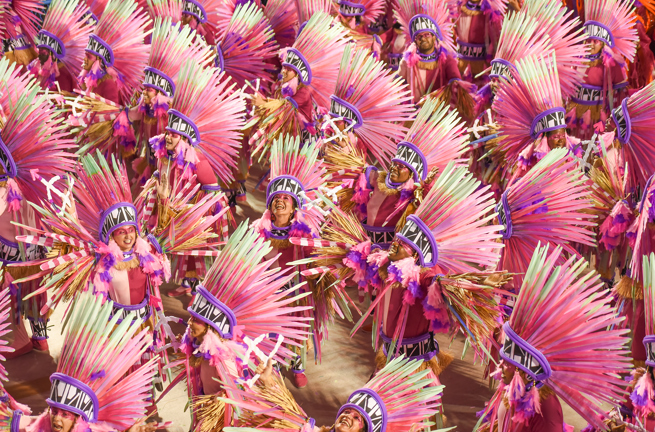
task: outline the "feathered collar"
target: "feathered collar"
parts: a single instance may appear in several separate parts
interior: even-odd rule
[[[313,238],[314,236],[311,229],[304,219],[301,211],[296,210],[290,225],[287,227],[276,227],[272,221],[272,214],[268,208],[263,214],[261,218],[255,221],[251,226],[262,236],[267,240],[270,240],[272,245],[278,249],[284,249],[293,246],[288,239],[292,237],[298,237]]]
[[[196,167],[199,162],[199,158],[195,148],[185,141],[181,139],[173,151],[166,150],[165,134],[160,134],[150,139],[149,143],[156,157],[160,159],[167,158],[170,162],[174,162],[176,168],[182,171],[181,179],[190,179],[196,171]]]
[[[237,354],[245,355],[245,348],[235,340],[222,339],[210,326],[203,338],[202,342],[198,342],[198,340],[190,335],[188,326],[183,338],[180,350],[189,357],[194,357],[208,361],[210,365],[215,367],[222,363],[233,362],[237,362]],[[237,326],[235,330],[241,333],[241,329]]]

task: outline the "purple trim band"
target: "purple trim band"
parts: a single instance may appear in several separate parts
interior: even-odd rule
[[[402,183],[397,183],[390,181],[390,172],[388,172],[385,178],[385,185],[390,189],[396,189],[401,186],[402,186]]]
[[[144,70],[145,74],[144,79],[144,87],[148,87],[160,91],[170,98],[174,96],[175,91],[175,87],[174,80],[168,76],[163,72],[155,68],[147,66]]]
[[[96,422],[98,418],[99,405],[97,397],[92,389],[86,384],[74,378],[62,373],[57,372],[50,375],[51,387],[51,395],[46,401],[49,406],[59,408],[79,415],[83,417],[85,421],[92,423]],[[85,401],[79,394],[80,392],[88,396],[89,400]],[[53,400],[54,397],[61,400]],[[88,406],[90,402],[93,406]]]
[[[612,111],[611,116],[617,128],[617,138],[621,144],[625,145],[630,140],[631,134],[631,120],[627,106],[628,96],[622,100],[620,108],[618,107]]]
[[[382,227],[369,225],[362,223],[361,225],[365,230],[373,232],[378,232],[383,233],[394,232],[396,228],[392,227]]]
[[[279,227],[275,226],[271,221],[271,230],[269,236],[274,239],[281,240],[285,240],[289,238],[289,234],[291,226],[290,225],[286,227]],[[291,287],[290,285],[289,288]]]
[[[458,50],[458,58],[470,61],[475,61],[484,60],[486,57],[486,44],[475,44],[464,42],[457,38]]]
[[[519,336],[513,331],[508,322],[503,325],[503,330],[507,338],[511,340],[514,344],[522,349],[534,359],[542,369],[543,373],[537,375],[527,367],[521,363],[508,356],[504,352],[504,348],[500,352],[500,357],[504,360],[522,370],[536,381],[542,382],[550,377],[552,372],[548,361],[542,353]]]
[[[639,204],[639,213],[641,213],[645,204],[645,203],[648,198],[648,191],[652,182],[655,177],[655,173],[649,177],[643,190],[644,192],[641,200]]]
[[[62,41],[55,35],[45,30],[40,30],[35,39],[35,43],[37,48],[45,48],[52,52],[58,60],[62,60],[66,53],[65,47]]]
[[[534,118],[531,125],[530,132],[531,137],[535,140],[543,133],[564,128],[566,127],[565,115],[566,111],[563,107],[554,107],[541,113]]]
[[[20,410],[17,410],[13,411],[12,416],[10,428],[10,432],[19,432],[20,430],[20,422],[22,415],[23,417],[23,412]]]
[[[103,40],[95,34],[91,34],[85,51],[92,53],[102,58],[103,58],[106,67],[111,67],[114,63],[114,54],[112,48]]]
[[[333,94],[330,98],[331,99],[330,114],[335,117],[342,117],[351,124],[355,123],[353,129],[356,129],[362,126],[363,122],[363,118],[361,114],[357,108],[344,100],[340,98]]]
[[[601,23],[593,20],[589,20],[584,23],[585,30],[588,36],[586,37],[589,39],[593,39],[598,40],[603,42],[611,48],[614,48],[615,45],[613,36],[611,32],[608,27]]]
[[[367,431],[372,432],[385,432],[388,420],[388,416],[385,404],[379,395],[371,389],[367,388],[362,388],[353,392],[348,399],[347,403],[341,406],[337,414],[337,419],[343,411],[349,408],[355,409],[365,417],[367,422]],[[374,418],[370,414],[377,412],[376,406],[363,401],[370,398],[374,400],[379,408],[379,412]]]
[[[196,289],[196,295],[192,304],[187,309],[190,314],[214,328],[224,339],[232,339],[234,335],[234,331],[237,324],[236,318],[232,310],[226,305],[220,301],[203,286],[199,284]],[[197,300],[204,299],[204,302]]]
[[[396,236],[410,245],[419,255],[419,259],[423,267],[433,267],[438,262],[438,246],[434,238],[430,229],[424,223],[421,219],[414,215],[407,216],[406,223],[402,230]],[[420,241],[421,245],[417,244],[417,241]],[[430,254],[426,258],[426,253]]]
[[[120,202],[113,205],[102,213],[100,220],[99,227],[100,240],[108,244],[109,238],[114,230],[123,226],[131,225],[135,226],[138,235],[140,235],[140,231],[137,222],[138,213],[136,208],[133,204],[125,202]],[[114,211],[121,208],[126,209],[128,208],[133,210],[133,217],[126,211],[122,211],[118,212],[114,215],[115,219],[111,221],[106,220],[111,216]]]
[[[628,81],[622,81],[622,82],[615,84],[612,86],[613,90],[619,90],[623,89],[627,87],[629,83]]]
[[[511,217],[511,211],[510,206],[508,202],[508,192],[510,191],[510,187],[502,194],[500,202],[496,203],[495,210],[498,214],[498,217],[501,224],[505,226],[501,233],[503,239],[510,239],[513,233],[513,227]]]
[[[203,191],[218,192],[222,191],[222,190],[221,186],[217,185],[202,185],[200,189]]]
[[[301,52],[294,48],[289,48],[286,53],[284,61],[282,62],[282,66],[286,66],[292,69],[297,73],[301,83],[307,85],[311,84],[312,80],[312,71],[309,63],[306,59]]]
[[[412,338],[404,338],[396,343],[402,346],[407,346],[412,345],[419,347],[422,342],[426,342],[430,340],[433,342],[435,349],[420,355],[408,355],[407,350],[405,350],[400,354],[403,355],[409,360],[413,360],[428,361],[438,354],[440,351],[439,346],[436,340],[434,340],[434,334],[429,332]],[[385,356],[388,356],[388,352],[387,345],[391,345],[393,343],[393,339],[385,335],[381,326],[379,334],[384,343],[382,348]]]
[[[9,178],[15,178],[17,174],[17,167],[11,153],[0,136],[0,162],[3,166],[5,173],[0,178],[1,181],[5,181]]]
[[[163,254],[163,250],[158,240],[153,234],[149,233],[146,237],[151,244],[154,248],[159,254]]]
[[[147,314],[142,317],[137,314],[134,319],[133,322],[140,320],[144,322],[148,320],[152,314],[152,310],[148,307],[149,305],[150,296],[148,292],[146,292],[146,296],[144,298],[139,304],[133,305],[127,305],[121,304],[117,302],[113,302],[113,307],[114,309],[110,317],[110,321],[116,314],[117,310],[123,310],[128,311],[121,314],[125,317],[128,313],[133,311],[137,311],[141,309],[147,309]],[[123,321],[124,318],[119,318],[116,323],[119,324]]]
[[[183,9],[182,14],[189,14],[197,18],[199,22],[203,24],[207,22],[207,14],[203,6],[198,2],[194,0],[184,0],[183,5]]]
[[[418,14],[413,16],[410,20],[408,25],[409,27],[411,40],[413,41],[415,36],[420,33],[427,32],[431,33],[439,40],[443,40],[443,36],[437,23],[433,18],[428,15],[424,14]]]
[[[299,109],[298,104],[293,97],[289,96],[285,97],[285,99],[291,103],[297,111]]]
[[[362,4],[352,2],[344,0],[338,0],[339,8],[341,15],[350,17],[355,16],[362,16],[365,14],[366,10],[365,6]]]
[[[174,109],[169,109],[167,113],[169,117],[168,120],[168,124],[165,130],[177,133],[186,137],[191,145],[196,146],[200,143],[201,140],[199,130],[193,121],[180,112]]]
[[[274,196],[282,193],[290,195],[294,198],[298,207],[302,207],[303,202],[299,195],[300,192],[304,192],[305,190],[300,180],[293,176],[289,175],[283,175],[272,178],[267,187],[266,194],[267,197],[266,204],[267,209],[270,205]],[[273,186],[275,190],[270,190]]]
[[[426,180],[428,163],[421,149],[411,142],[406,141],[402,141],[397,144],[397,150],[396,155],[392,160],[392,162],[398,162],[404,165],[413,172],[414,181]]]
[[[216,69],[217,67],[221,73],[225,70],[224,60],[224,56],[222,50],[220,46],[220,41],[216,46],[216,51],[215,62],[214,62]]]
[[[655,367],[655,335],[648,335],[643,338],[643,343],[647,354],[646,365],[651,367]]]

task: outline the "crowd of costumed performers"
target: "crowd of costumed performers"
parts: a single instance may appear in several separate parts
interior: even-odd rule
[[[488,401],[481,400],[478,387],[467,389],[476,408],[476,432],[572,432],[571,421],[584,431],[655,432],[655,4],[651,0],[0,0],[0,293],[0,430],[12,432],[148,432],[169,427],[170,405],[161,413],[162,399],[178,386],[189,396],[178,408],[197,432],[429,432],[458,426],[448,415],[448,384],[456,356],[479,363],[471,372],[479,382],[489,382]],[[350,353],[373,365],[346,397],[312,393],[301,401],[297,396],[310,384],[308,364],[320,370],[346,367],[332,362],[337,323],[371,340]],[[14,390],[5,362],[37,362],[46,357],[24,355],[34,350],[54,355],[49,397],[33,411]],[[338,402],[331,424],[320,425],[308,415],[327,398]],[[47,339],[54,327],[64,335],[61,350]]]

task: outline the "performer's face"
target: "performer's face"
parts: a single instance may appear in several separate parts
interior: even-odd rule
[[[349,408],[345,410],[338,418],[335,423],[335,432],[360,432],[364,431],[365,427],[365,422],[363,417],[357,410]]]
[[[167,131],[166,134],[165,139],[166,145],[166,149],[172,151],[176,148],[182,136],[178,134],[173,132]]]
[[[419,51],[424,54],[429,54],[434,50],[436,42],[436,38],[432,33],[428,32],[421,32],[414,37],[415,42]]]
[[[189,334],[196,339],[201,340],[204,336],[208,330],[208,325],[205,323],[192,316],[188,322],[189,330]]]
[[[590,54],[593,55],[598,54],[604,47],[604,43],[601,41],[594,39],[587,39],[586,43],[589,45],[590,49]]]
[[[136,230],[134,226],[123,226],[113,231],[112,236],[114,240],[118,245],[120,249],[124,252],[129,252],[133,248],[136,238]]]
[[[566,145],[566,133],[564,128],[551,131],[547,132],[546,135],[547,139],[547,143],[550,149],[560,148],[564,148]]]
[[[50,408],[50,416],[51,426],[52,432],[70,432],[78,416],[71,412],[58,408]]]
[[[515,366],[504,361],[503,361],[501,365],[502,369],[502,378],[503,382],[505,385],[509,385],[514,376],[516,372],[516,368]]]
[[[412,256],[412,249],[402,241],[397,238],[395,238],[388,251],[388,257],[390,261],[398,261]]]
[[[283,227],[287,226],[291,223],[291,219],[295,209],[294,199],[290,195],[281,193],[274,196],[272,201],[270,210],[274,217],[274,222],[277,227]]]
[[[41,64],[42,64],[46,63],[51,56],[51,53],[48,49],[44,48],[39,48],[39,52],[38,57]]]
[[[156,96],[157,92],[156,90],[149,87],[145,87],[142,92],[143,103],[146,105],[150,105],[152,103],[152,99]]]
[[[89,71],[94,63],[98,58],[97,56],[91,53],[87,52],[86,52],[83,64],[83,68],[85,71]]]
[[[291,80],[297,76],[297,75],[296,71],[286,66],[282,66],[282,82],[285,83]]]
[[[409,180],[412,175],[411,171],[404,165],[400,163],[393,162],[390,168],[390,174],[389,178],[391,182],[398,183],[403,183]]]

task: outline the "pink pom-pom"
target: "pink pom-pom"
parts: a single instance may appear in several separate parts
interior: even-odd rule
[[[435,282],[431,284],[428,288],[427,297],[427,301],[429,305],[435,308],[441,307],[444,303],[441,287],[439,283],[435,281]]]
[[[266,238],[272,229],[271,214],[270,209],[266,209],[262,215],[262,217],[256,220],[251,224],[251,228],[258,232],[258,233]]]
[[[404,53],[403,58],[409,67],[412,68],[417,65],[420,61],[420,57],[417,51],[417,47],[415,43],[412,43]]]
[[[383,250],[379,250],[370,254],[367,259],[368,264],[374,265],[380,268],[389,262],[388,255],[388,251]]]
[[[646,371],[639,379],[635,385],[632,393],[630,396],[635,414],[641,417],[646,417],[651,414],[655,414],[655,387],[649,371]]]

